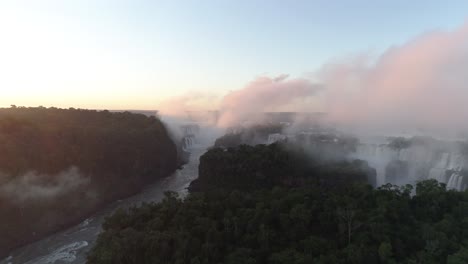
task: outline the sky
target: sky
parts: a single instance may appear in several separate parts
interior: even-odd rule
[[[157,109],[159,103],[171,97],[194,93],[220,95],[246,87],[254,80],[262,76],[274,77],[286,74],[294,78],[301,78],[319,70],[327,63],[361,55],[378,57],[394,47],[398,47],[419,36],[435,31],[452,31],[462,26],[468,19],[468,1],[428,1],[314,0],[304,1],[246,0],[226,1],[188,0],[182,1],[130,0],[126,1],[112,0],[36,0],[0,0],[0,105],[73,107],[103,109]]]

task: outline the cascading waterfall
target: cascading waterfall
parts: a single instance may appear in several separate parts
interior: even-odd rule
[[[200,130],[200,128],[198,124],[188,124],[180,126],[180,128],[183,134],[182,143],[182,147],[184,151],[188,151],[189,150],[193,147],[195,143],[195,139],[198,134]]]
[[[459,174],[458,172],[454,172],[450,177],[447,183],[447,187],[448,189],[463,190],[467,188],[465,181],[464,183],[464,179],[463,175]]]
[[[433,179],[446,184],[447,189],[463,190],[468,187],[468,173],[464,173],[468,168],[468,156],[464,155],[455,151],[435,149],[425,145],[418,145],[400,149],[390,147],[389,144],[362,143],[356,146],[356,151],[349,156],[353,159],[359,159],[367,161],[370,166],[376,169],[377,175],[376,184],[379,186],[388,183],[400,185],[409,183],[413,184],[425,179]],[[286,139],[288,136],[281,134],[270,134],[267,141],[269,144]],[[397,170],[388,170],[391,165],[395,166],[396,160],[401,165],[405,165],[405,169]],[[403,175],[393,175],[399,172]]]
[[[377,186],[388,182],[395,184],[409,183],[413,184],[420,180],[429,179],[434,179],[440,182],[447,184],[447,188],[459,190],[464,190],[466,187],[466,181],[465,177],[462,173],[463,169],[468,165],[468,160],[460,154],[455,152],[446,152],[438,153],[435,151],[429,151],[423,147],[414,147],[398,150],[390,148],[387,144],[379,145],[375,145],[361,144],[353,157],[369,161],[370,166],[375,167],[378,175],[377,180]],[[403,182],[394,182],[391,178],[392,175],[386,175],[385,169],[388,164],[396,160],[404,162],[409,166],[408,174],[399,178],[404,178]]]
[[[395,160],[398,156],[396,152],[389,148],[383,145],[377,144],[360,144],[357,148],[355,153],[351,154],[352,158],[366,160],[369,164],[369,166],[376,168],[377,176],[376,183],[378,187],[386,183],[385,172],[387,166],[391,160]]]
[[[185,136],[183,139],[183,146],[182,146],[184,150],[188,150],[188,149],[192,148],[195,142],[195,141],[193,136]]]
[[[282,134],[276,133],[275,134],[271,134],[269,135],[267,140],[267,144],[272,144],[279,141],[285,140],[287,137],[287,136]]]

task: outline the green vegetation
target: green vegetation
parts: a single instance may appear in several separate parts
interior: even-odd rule
[[[33,108],[13,107],[0,110],[0,202],[0,255],[5,254],[12,248],[39,238],[46,234],[76,222],[110,201],[127,196],[140,190],[145,184],[167,175],[177,168],[177,148],[170,139],[164,126],[158,119],[140,114],[118,113],[72,109],[67,110],[52,108]]]
[[[120,210],[106,220],[104,229],[88,259],[88,263],[112,264],[129,263],[279,263],[285,264],[312,263],[451,263],[468,263],[468,192],[446,191],[445,186],[433,180],[417,183],[415,196],[411,196],[412,186],[401,187],[386,185],[376,189],[362,185],[353,185],[339,191],[310,186],[306,188],[291,188],[277,187],[252,192],[214,190],[190,195],[184,200],[178,199],[174,193],[168,193],[162,203],[145,205],[125,211]]]
[[[190,186],[192,191],[207,190],[213,188],[240,189],[244,190],[248,189],[269,188],[279,185],[291,187],[298,187],[312,184],[335,188],[357,182],[374,184],[376,175],[375,170],[369,167],[366,162],[358,160],[353,162],[343,161],[319,161],[310,157],[304,149],[293,146],[289,144],[276,143],[269,145],[259,145],[253,146],[241,145],[236,148],[213,148],[200,157],[199,176]]]
[[[201,264],[221,263],[230,264],[244,263],[253,264],[288,264],[383,263],[434,264],[442,263],[455,264],[468,263],[468,191],[462,192],[447,190],[445,185],[433,180],[418,182],[416,186],[406,185],[401,187],[388,184],[375,189],[365,182],[371,181],[376,173],[362,161],[347,162],[334,160],[316,160],[302,149],[285,144],[251,146],[243,145],[233,148],[212,148],[200,158],[199,179],[191,183],[191,192],[183,201],[174,193],[167,193],[165,199],[160,203],[145,204],[139,208],[120,210],[106,219],[102,232],[88,258],[90,264],[174,263]],[[395,171],[404,169],[404,164],[395,164],[387,170]]]

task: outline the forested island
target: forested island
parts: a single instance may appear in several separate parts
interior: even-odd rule
[[[41,107],[33,108],[13,107],[0,110],[0,255],[4,255],[14,248],[76,223],[111,201],[133,194],[141,190],[143,186],[157,179],[170,175],[178,166],[177,148],[161,121],[153,116],[123,112],[96,111],[92,110],[47,108]]]
[[[376,174],[374,169],[369,167],[365,161],[357,160],[352,161],[320,160],[316,159],[302,148],[286,143],[275,143],[268,145],[259,145],[253,146],[243,145],[233,148],[213,148],[208,151],[200,158],[199,177],[190,184],[190,191],[204,191],[217,188],[247,190],[256,190],[260,188],[272,188],[276,186],[296,187],[315,186],[320,186],[324,188],[340,188],[355,183],[374,183]]]

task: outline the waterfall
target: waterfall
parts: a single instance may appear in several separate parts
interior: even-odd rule
[[[192,148],[195,142],[194,137],[192,136],[185,136],[182,141],[182,146],[183,150],[187,151],[188,149]]]
[[[184,151],[188,151],[190,149],[194,146],[196,142],[195,137],[199,135],[200,130],[200,126],[197,124],[184,124],[179,126],[181,133],[182,131],[183,136],[181,140],[182,148]]]
[[[447,184],[447,189],[458,189],[458,179],[461,178],[457,173],[453,173],[450,177],[450,178]]]
[[[279,141],[285,140],[287,137],[287,136],[282,134],[276,133],[275,134],[271,134],[269,135],[267,140],[267,144],[272,144]]]
[[[449,164],[450,154],[451,153],[442,153],[442,154],[439,160],[435,165],[436,168],[447,168],[448,164]]]
[[[463,184],[463,179],[464,177],[457,172],[454,172],[450,177],[450,178],[447,184],[447,189],[453,189],[458,190],[460,191],[465,189],[466,188],[466,184]]]
[[[379,186],[387,183],[388,181],[385,171],[388,164],[393,160],[399,159],[399,153],[393,149],[381,144],[361,144],[358,145],[355,153],[350,156],[353,158],[366,160],[370,166],[376,169],[377,175],[376,183],[378,187]],[[403,155],[408,155],[407,153]]]
[[[462,186],[461,187],[463,178],[461,175],[458,175],[456,186],[457,191],[458,190],[461,190]]]
[[[438,152],[424,146],[415,146],[410,148],[398,150],[393,149],[385,144],[360,144],[352,157],[368,161],[370,166],[375,168],[377,172],[377,186],[384,184],[390,181],[391,184],[402,184],[402,182],[392,182],[396,179],[401,179],[402,176],[406,177],[405,182],[413,184],[420,180],[429,179],[433,179],[446,184],[449,189],[463,190],[466,188],[468,179],[465,180],[465,176],[461,174],[461,171],[468,166],[468,162],[467,157],[455,152]],[[407,175],[400,175],[400,177],[395,177],[395,175],[386,175],[386,168],[394,160],[405,161],[408,165],[408,171]],[[450,170],[453,173],[449,174]]]
[[[430,179],[434,179],[442,183],[446,183],[448,188],[452,189],[463,190],[468,187],[468,176],[461,172],[468,169],[468,156],[461,154],[452,142],[445,142],[439,141],[434,145],[424,143],[414,144],[407,148],[398,149],[390,147],[384,140],[381,144],[374,143],[361,143],[356,146],[356,150],[347,156],[352,159],[359,159],[367,161],[370,166],[377,170],[376,185],[380,186],[384,184],[389,183],[400,185],[405,184],[414,184],[421,180]],[[271,144],[275,142],[287,139],[294,139],[296,135],[270,134],[267,140],[267,144]],[[326,149],[321,154],[326,156]]]
[[[450,160],[449,159],[448,169],[455,170],[461,170],[464,166],[464,157],[460,154],[452,154]]]

